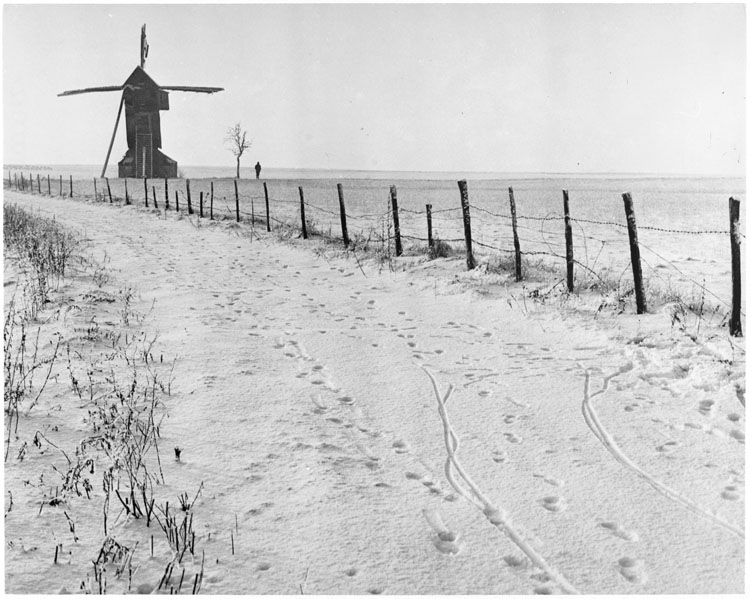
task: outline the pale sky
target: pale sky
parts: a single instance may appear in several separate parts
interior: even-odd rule
[[[224,86],[225,91],[212,95],[170,92],[170,110],[161,114],[163,151],[183,165],[231,166],[234,158],[223,143],[226,129],[239,120],[254,141],[242,164],[249,167],[258,159],[267,167],[401,170],[528,172],[634,172],[745,175],[746,16],[744,4],[592,4],[578,5],[442,4],[24,5],[5,5],[3,11],[3,161],[24,164],[103,164],[119,104],[119,91],[57,98],[66,89],[122,84],[139,62],[140,25],[146,23],[150,50],[145,69],[159,85]],[[123,118],[109,163],[116,163],[126,151]]]

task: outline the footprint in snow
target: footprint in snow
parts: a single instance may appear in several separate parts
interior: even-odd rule
[[[459,553],[461,547],[458,540],[460,535],[448,529],[438,511],[434,509],[424,509],[423,514],[428,523],[435,532],[437,536],[433,540],[433,544],[440,552],[453,555]]]
[[[564,480],[558,479],[544,475],[544,474],[535,473],[532,475],[536,478],[542,478],[544,482],[551,485],[556,487],[564,485]]]
[[[396,453],[401,454],[410,452],[410,446],[404,441],[399,439],[393,442],[392,445]]]
[[[721,493],[721,497],[726,500],[732,501],[736,501],[740,498],[737,487],[734,485],[727,485]]]
[[[648,577],[644,569],[643,561],[639,559],[628,557],[624,557],[618,560],[618,568],[622,576],[631,583],[641,584],[647,581]]]
[[[499,463],[503,463],[507,461],[508,457],[507,453],[501,450],[497,450],[492,452],[492,458],[494,462]]]
[[[612,532],[616,536],[624,540],[628,541],[635,542],[639,540],[638,534],[636,532],[627,530],[622,526],[614,522],[610,522],[600,522],[599,526],[608,530]]]
[[[541,504],[543,508],[551,512],[556,513],[563,511],[568,508],[564,498],[556,496],[546,496],[541,500]]]
[[[508,442],[516,444],[522,442],[522,438],[514,433],[510,432],[512,433],[504,433],[504,436]]]
[[[711,414],[713,410],[714,402],[713,400],[707,399],[708,400],[703,400],[699,402],[698,411],[707,416]]]
[[[675,441],[669,441],[661,445],[656,448],[656,451],[663,453],[666,453],[672,451],[676,445],[678,445],[679,444]]]

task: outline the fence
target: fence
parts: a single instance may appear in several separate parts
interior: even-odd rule
[[[198,196],[198,218],[227,219],[265,225],[267,231],[281,227],[298,229],[305,240],[311,231],[341,238],[344,247],[375,245],[385,252],[403,255],[406,241],[408,251],[434,249],[437,243],[461,245],[466,253],[466,267],[473,270],[477,263],[476,255],[506,255],[511,261],[516,280],[524,280],[522,257],[564,265],[567,290],[575,291],[577,278],[602,279],[601,255],[609,251],[610,257],[629,251],[630,257],[619,276],[630,284],[631,276],[625,276],[625,269],[632,270],[632,285],[638,314],[647,311],[642,264],[647,265],[649,278],[664,279],[659,270],[667,267],[729,309],[729,332],[736,337],[742,334],[740,242],[745,237],[739,227],[739,200],[729,198],[729,229],[685,229],[637,224],[632,194],[622,194],[624,220],[604,220],[574,216],[571,206],[575,201],[566,190],[561,190],[562,211],[536,215],[519,213],[513,188],[508,188],[507,211],[502,209],[502,198],[494,197],[492,207],[471,202],[471,191],[466,180],[459,181],[453,207],[437,208],[430,202],[421,210],[400,206],[396,185],[376,192],[383,202],[381,212],[368,212],[377,201],[370,195],[365,202],[355,197],[355,211],[349,206],[347,189],[339,182],[335,195],[328,181],[307,181],[308,189],[289,181],[276,180],[271,183],[276,193],[272,194],[267,181],[224,179],[200,179],[192,182],[188,179],[96,179],[74,181],[72,176],[65,178],[9,172],[4,184],[11,189],[54,196],[84,198],[109,203],[139,204],[159,210],[194,212],[194,197]],[[724,236],[731,256],[731,300],[690,275],[638,236],[656,234],[661,244],[667,236],[693,239]],[[655,268],[649,260],[661,261]]]

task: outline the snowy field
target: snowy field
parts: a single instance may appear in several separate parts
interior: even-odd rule
[[[60,356],[38,403],[22,413],[5,462],[5,592],[52,593],[99,589],[92,566],[104,544],[103,515],[107,515],[109,537],[126,550],[106,568],[107,591],[228,594],[631,594],[744,593],[744,539],[745,345],[712,320],[673,321],[668,304],[639,317],[630,304],[622,314],[595,294],[542,296],[500,274],[465,270],[461,255],[432,261],[411,256],[385,265],[320,241],[285,240],[231,221],[213,222],[151,209],[40,197],[6,191],[3,200],[49,217],[81,234],[90,263],[65,280],[29,329],[44,354],[60,340]],[[167,383],[158,434],[159,482],[152,491],[158,505],[168,504],[194,532],[182,554],[155,523],[128,516],[121,500],[103,504],[102,450],[94,450],[91,408],[130,364],[114,364],[124,354]],[[6,254],[4,271],[5,309],[22,277]],[[79,496],[66,474],[80,456],[92,459],[74,475],[93,487]],[[182,493],[191,507],[179,508]]]

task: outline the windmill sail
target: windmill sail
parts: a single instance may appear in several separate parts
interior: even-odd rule
[[[57,95],[60,96],[67,96],[86,93],[98,92],[121,91],[123,88],[122,84],[117,86],[111,86],[95,87],[73,90],[65,91]]]
[[[206,93],[210,94],[218,92],[223,90],[225,88],[215,87],[184,86],[160,86],[160,88],[164,90],[189,92]]]

